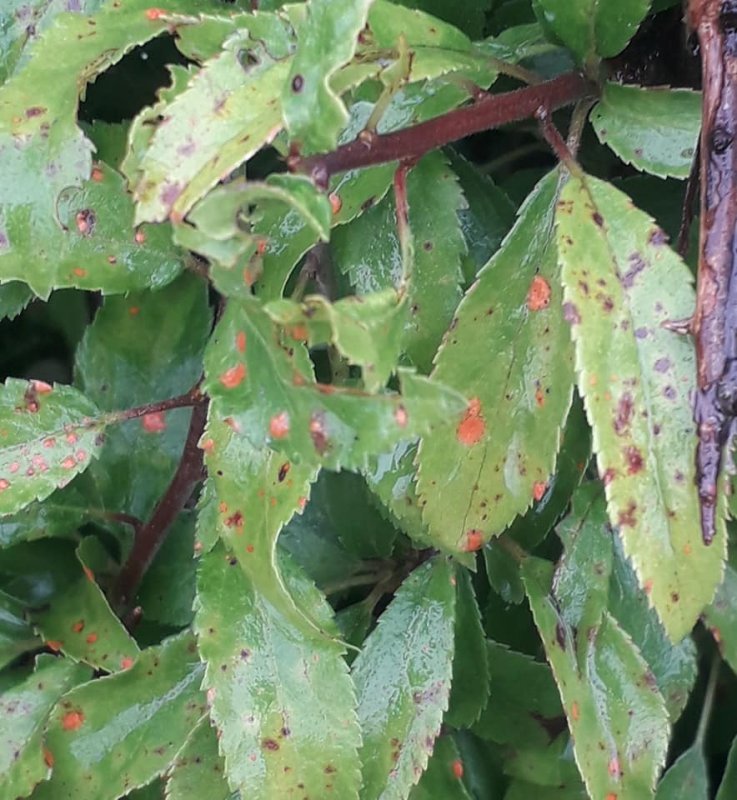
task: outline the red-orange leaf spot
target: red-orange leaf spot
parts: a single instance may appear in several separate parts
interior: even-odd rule
[[[85,269],[77,267],[72,270],[73,274],[77,277],[81,278],[86,276],[87,275],[87,271]]]
[[[75,633],[81,633],[84,628],[85,624],[83,620],[79,620],[73,624],[72,629]]]
[[[89,644],[93,644],[97,641],[98,637],[99,636],[95,633],[90,633],[86,638],[86,642]]]
[[[63,642],[55,640],[46,640],[46,644],[49,649],[55,652],[57,652],[61,650],[63,646]]]
[[[134,662],[133,658],[129,657],[123,657],[120,662],[122,670],[128,669],[132,666]]]
[[[75,467],[76,463],[72,456],[68,456],[61,462],[61,466],[66,469],[72,469]]]
[[[145,243],[146,239],[146,235],[143,230],[139,230],[135,232],[134,238],[137,244],[141,245],[141,244]]]
[[[52,768],[55,762],[54,757],[51,751],[47,747],[43,747],[43,755],[44,761],[47,767]]]
[[[201,449],[206,453],[210,453],[214,450],[215,446],[214,440],[212,438],[208,438],[203,441],[200,445],[200,449]]]
[[[571,707],[571,716],[574,721],[578,721],[580,717],[580,711],[578,703],[574,701]]]
[[[142,426],[147,433],[159,433],[167,429],[167,425],[164,412],[159,411],[147,414],[142,417],[141,422]]]
[[[485,431],[485,422],[481,413],[481,405],[478,398],[472,398],[469,404],[465,415],[457,427],[456,436],[457,440],[462,444],[469,447],[474,445],[480,441],[484,435]]]
[[[225,371],[219,378],[221,384],[228,389],[232,389],[240,385],[246,376],[246,370],[245,365],[239,364]]]
[[[155,21],[159,19],[167,13],[163,10],[158,8],[148,8],[145,13],[148,20]]]
[[[455,778],[459,780],[462,779],[464,772],[463,762],[459,759],[455,759],[452,763],[452,771]]]
[[[332,193],[329,195],[329,199],[333,215],[334,214],[338,214],[342,207],[342,201],[340,197],[336,193]]]
[[[301,324],[290,326],[288,330],[289,335],[294,339],[298,341],[307,341],[309,337],[308,330],[306,326]]]
[[[246,550],[249,554],[254,552],[254,546],[251,544],[250,544],[246,546]]]
[[[129,314],[132,316],[137,316],[140,312],[140,308],[136,306],[133,306],[129,307]]]
[[[606,800],[618,800],[618,796],[617,794],[613,792],[609,792],[606,796]]]
[[[481,531],[474,529],[467,531],[464,547],[464,551],[469,552],[475,551],[482,547],[484,543],[483,535]]]
[[[95,576],[93,572],[90,568],[85,565],[83,567],[83,571],[87,579],[91,582],[95,582]]]
[[[547,489],[547,482],[541,481],[534,483],[533,488],[533,497],[535,501],[540,501],[544,495]]]
[[[263,255],[267,248],[268,240],[264,239],[259,239],[257,243],[257,252],[259,255]]]
[[[37,394],[42,395],[50,394],[53,390],[53,387],[45,381],[37,380],[33,379],[31,383]]]
[[[102,182],[104,178],[104,174],[102,170],[98,167],[93,167],[91,174],[91,179],[96,182]]]
[[[4,479],[0,479],[0,491],[4,491],[8,489],[10,486],[10,482],[7,480],[3,478]]]
[[[70,711],[64,714],[61,721],[62,728],[67,731],[74,731],[79,729],[84,723],[84,715],[81,711],[73,710],[75,711]]]
[[[545,404],[545,395],[541,387],[537,386],[535,393],[535,400],[538,407],[543,407]]]
[[[241,353],[244,353],[246,349],[246,335],[244,331],[239,331],[236,336],[235,342],[237,350]]]
[[[538,311],[548,307],[551,296],[551,288],[546,279],[537,274],[533,279],[530,286],[527,297],[527,306],[530,311]]]
[[[288,412],[280,412],[280,413],[272,417],[269,424],[269,431],[271,436],[275,439],[281,439],[287,436],[290,430],[290,422]]]
[[[395,420],[400,427],[406,427],[408,420],[408,415],[406,410],[403,405],[399,405],[395,411],[394,416]]]
[[[609,774],[613,777],[618,777],[622,774],[617,756],[610,759],[608,766],[608,770]]]

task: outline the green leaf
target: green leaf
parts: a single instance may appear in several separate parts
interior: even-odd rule
[[[737,571],[729,562],[725,567],[724,577],[711,604],[706,607],[703,612],[704,621],[718,644],[725,659],[734,673],[737,674]]]
[[[709,784],[705,757],[701,745],[695,745],[682,753],[665,774],[659,784],[655,796],[655,800],[708,800],[709,794]]]
[[[86,332],[76,354],[76,379],[81,389],[104,410],[125,409],[183,394],[193,387],[201,375],[203,349],[211,328],[211,319],[206,285],[194,275],[187,274],[160,291],[135,293],[124,297],[107,298]],[[158,412],[116,426],[109,431],[99,460],[90,471],[104,507],[113,512],[125,511],[141,519],[147,518],[168,484],[179,460],[191,413],[188,409],[176,409],[168,412]]]
[[[578,383],[592,428],[599,471],[605,483],[610,518],[623,541],[625,554],[632,562],[641,583],[673,642],[682,638],[689,631],[720,580],[725,541],[723,530],[718,531],[718,541],[706,548],[701,540],[694,454],[696,435],[690,400],[695,378],[693,342],[668,331],[662,323],[687,317],[694,307],[689,270],[666,245],[664,234],[618,190],[590,176],[570,179],[562,192],[557,211],[558,244],[565,292],[565,315],[571,324],[575,346]]]
[[[183,627],[190,624],[193,616],[192,606],[195,594],[196,570],[196,563],[194,559],[194,515],[190,513],[179,517],[168,533],[164,542],[144,576],[132,607],[141,607],[144,619],[175,627]]]
[[[693,160],[701,125],[701,93],[687,89],[645,88],[608,82],[604,86],[600,101],[591,113],[591,122],[601,142],[607,144],[624,162],[644,171],[661,177],[688,178]]]
[[[348,117],[345,107],[331,85],[331,78],[340,68],[351,60],[355,52],[359,34],[365,25],[372,0],[346,0],[338,4],[328,0],[310,0],[304,19],[298,28],[298,45],[295,57],[282,91],[284,118],[291,138],[303,153],[332,150],[336,145],[338,136]]]
[[[552,564],[529,557],[523,567],[523,577],[531,608],[559,689],[573,739],[576,761],[590,795],[598,800],[610,792],[622,798],[651,796],[657,775],[665,760],[668,741],[668,714],[654,679],[638,650],[608,611],[602,609],[599,623],[588,627],[572,627],[571,620],[587,621],[571,604],[581,595],[580,587],[571,586],[569,592],[551,595]]]
[[[59,15],[33,49],[33,57],[0,88],[0,170],[7,177],[0,192],[0,279],[23,279],[39,296],[46,297],[53,287],[70,286],[114,292],[169,282],[182,267],[167,229],[142,229],[134,236],[132,202],[123,189],[122,177],[102,163],[92,170],[92,145],[75,123],[81,88],[134,47],[167,30],[166,20],[147,17],[148,0],[136,0],[122,4],[108,4],[93,18],[80,14]],[[187,5],[184,1],[168,0],[162,5],[174,9]],[[95,25],[95,36],[89,36],[91,24]]]
[[[95,515],[84,496],[77,486],[81,479],[77,479],[65,488],[57,490],[43,501],[35,501],[13,514],[0,516],[0,547],[6,547],[25,541],[49,537],[71,537],[75,535],[79,526]]]
[[[177,95],[162,111],[166,124],[158,126],[139,165],[140,179],[135,189],[137,203],[136,222],[165,220],[170,215],[176,222],[181,221],[194,204],[227,175],[252,156],[264,145],[270,143],[282,127],[280,103],[274,101],[288,77],[292,57],[276,58],[270,52],[267,41],[257,38],[259,34],[271,40],[272,30],[281,36],[287,23],[279,17],[265,14],[261,24],[253,17],[253,33],[240,29],[227,40],[221,53],[206,62],[184,91]]]
[[[191,800],[198,797],[206,797],[210,800],[231,800],[235,797],[228,786],[224,773],[224,764],[218,750],[218,741],[215,729],[211,726],[209,718],[205,717],[196,726],[173,762],[167,775],[165,800]]]
[[[101,433],[106,423],[98,417],[99,410],[89,399],[71,387],[58,384],[53,387],[41,381],[25,381],[9,378],[0,388],[0,514],[12,514],[37,499],[46,499],[55,489],[65,486],[76,475],[88,467],[92,458],[99,453],[103,438]]]
[[[65,695],[52,713],[46,735],[46,744],[54,758],[54,768],[50,781],[40,786],[33,800],[44,800],[99,800],[103,797],[118,797],[134,788],[145,786],[154,778],[164,773],[205,711],[204,698],[199,689],[204,669],[198,657],[195,641],[191,634],[183,634],[142,652],[136,663],[128,670],[78,687]]]
[[[415,461],[417,449],[417,442],[399,442],[391,452],[373,457],[364,472],[368,485],[375,494],[395,524],[408,536],[417,543],[426,546],[430,543],[422,516],[415,485],[416,475]]]
[[[671,722],[676,722],[685,706],[696,679],[698,669],[695,646],[691,637],[686,637],[676,644],[672,643],[653,609],[649,607],[647,596],[638,585],[634,571],[624,556],[620,541],[614,539],[614,558],[609,592],[608,609],[640,650],[654,675],[658,686],[665,700]],[[708,619],[708,606],[703,616]]]
[[[0,318],[7,318],[12,320],[22,312],[35,297],[33,292],[28,285],[18,281],[11,281],[0,286]]]
[[[211,403],[210,416],[202,443],[208,474],[206,485],[212,493],[212,506],[217,505],[217,512],[206,517],[200,514],[199,527],[212,526],[236,557],[254,590],[298,630],[306,635],[320,629],[295,604],[280,574],[277,561],[276,542],[282,528],[298,510],[303,508],[309,496],[311,482],[316,478],[317,468],[309,463],[292,463],[283,456],[266,448],[256,450],[243,432],[244,424],[241,417],[233,417],[223,420],[220,404],[215,400]]]
[[[311,347],[316,344],[333,343],[349,363],[361,366],[363,381],[367,391],[374,392],[384,387],[396,368],[400,353],[403,326],[408,311],[406,298],[392,288],[359,297],[345,297],[332,304],[321,295],[312,295],[305,298],[302,303],[284,299],[267,304],[264,311],[297,339],[306,339]]]
[[[453,670],[449,706],[443,722],[457,728],[470,727],[479,717],[487,704],[490,689],[487,645],[474,589],[469,571],[461,568],[456,573],[457,589]]]
[[[468,0],[462,4],[450,3],[445,0],[399,0],[398,5],[413,7],[433,15],[457,27],[473,38],[481,38],[484,29],[485,13],[489,7],[489,3],[485,0]]]
[[[433,377],[471,398],[465,412],[451,419],[454,425],[423,439],[418,454],[418,489],[431,538],[436,545],[452,551],[473,550],[508,526],[516,516],[526,510],[549,482],[560,443],[560,431],[571,404],[573,375],[570,336],[563,319],[553,228],[553,211],[559,177],[556,171],[544,179],[522,209],[517,224],[463,300],[436,359]],[[489,343],[480,351],[478,341]]]
[[[203,557],[199,573],[196,624],[200,650],[207,663],[205,681],[230,787],[255,800],[289,796],[298,788],[300,796],[357,798],[359,781],[358,747],[361,739],[355,717],[353,689],[342,656],[343,648],[332,640],[305,635],[258,591],[225,548],[219,545]],[[286,584],[304,612],[318,621],[322,629],[334,629],[331,612],[322,596],[291,561],[281,563]]]
[[[411,171],[407,180],[410,230],[414,241],[413,258],[409,280],[409,301],[411,305],[411,315],[404,338],[404,347],[411,360],[421,372],[429,372],[437,349],[445,332],[450,324],[461,297],[461,283],[463,279],[461,264],[466,248],[458,214],[463,205],[463,196],[457,180],[446,159],[439,153],[433,153],[422,159]]]
[[[94,579],[98,564],[103,563],[106,557],[101,545],[93,537],[87,537],[80,544],[76,551],[77,564],[69,565],[69,579],[61,589],[53,595],[48,604],[31,613],[31,618],[49,646],[54,650],[60,650],[76,661],[82,661],[98,669],[111,673],[126,668],[138,657],[139,649],[122,623],[112,611],[105,596]]]
[[[368,20],[372,43],[379,48],[392,48],[396,47],[400,33],[404,35],[408,43],[413,47],[435,47],[464,52],[470,50],[470,42],[467,36],[453,25],[444,22],[423,11],[406,8],[386,0],[376,0],[372,5]]]
[[[557,720],[553,720],[548,737],[556,737],[545,746],[513,748],[505,751],[504,772],[510,777],[522,780],[528,785],[533,784],[536,798],[538,789],[542,792],[545,788],[555,788],[578,789],[587,800],[591,800],[591,795],[585,792],[573,755],[572,739],[567,731],[556,735],[559,729]]]
[[[571,49],[578,57],[580,62],[591,65],[599,57],[612,57],[622,51],[630,40],[649,11],[651,0],[624,0],[615,4],[606,0],[578,0],[572,3],[568,0],[533,0],[533,7],[543,27],[548,29]]]
[[[450,736],[445,735],[438,738],[426,769],[419,782],[411,791],[409,795],[409,800],[472,800],[471,796],[466,789],[462,780],[463,764],[457,747]]]
[[[258,300],[251,298],[229,303],[210,343],[205,358],[205,389],[218,405],[219,414],[236,416],[242,429],[257,449],[267,445],[281,450],[291,460],[312,463],[319,462],[331,468],[364,466],[370,454],[388,451],[398,442],[441,425],[462,403],[458,394],[433,381],[400,370],[401,393],[368,394],[354,389],[341,389],[314,383],[306,352],[299,342],[284,335],[268,316]]]
[[[737,737],[732,742],[722,780],[716,795],[715,800],[729,800],[734,797],[737,790]]]
[[[492,641],[487,641],[489,680],[491,689],[489,701],[479,720],[473,726],[472,731],[480,737],[516,749],[547,748],[554,733],[565,728],[565,721],[556,684],[549,666]]]
[[[12,596],[0,591],[0,669],[5,667],[23,653],[37,648],[41,645],[41,641],[36,635],[32,627],[24,618],[24,609],[22,603]]]
[[[448,702],[454,646],[455,588],[453,584],[453,569],[447,558],[437,557],[418,568],[406,579],[379,620],[378,626],[369,636],[352,669],[358,700],[358,715],[363,735],[361,754],[363,765],[363,785],[362,800],[406,798],[427,764]]]
[[[74,686],[90,678],[91,670],[68,660],[45,655],[37,656],[34,672],[23,681],[10,688],[4,688],[0,700],[0,775],[5,796],[9,798],[19,798],[30,794],[35,785],[46,778],[52,761],[42,748],[43,730],[50,711],[58,699]]]

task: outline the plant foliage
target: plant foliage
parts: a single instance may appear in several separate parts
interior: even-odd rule
[[[727,501],[719,509],[714,542],[702,542],[696,481],[695,347],[675,324],[694,313],[694,247],[673,248],[702,119],[694,54],[661,59],[681,25],[680,4],[666,0],[305,0],[159,0],[6,0],[0,13],[0,435],[0,796],[9,800],[222,800],[292,798],[351,800],[663,800],[737,797],[737,563],[730,551]]]

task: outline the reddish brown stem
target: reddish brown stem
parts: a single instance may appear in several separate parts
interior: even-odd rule
[[[168,398],[164,400],[117,412],[112,412],[109,416],[109,423],[117,423],[139,418],[154,413],[159,413],[178,408],[187,407],[194,407],[202,405],[206,403],[206,398],[201,392],[198,383],[190,392],[176,397]]]
[[[187,437],[177,470],[164,494],[157,505],[148,521],[142,526],[136,535],[132,549],[117,578],[111,594],[111,604],[120,611],[124,611],[130,604],[134,597],[144,575],[164,541],[169,529],[191,496],[196,484],[202,478],[203,466],[203,455],[197,444],[204,430],[207,416],[207,401],[205,400],[194,407]]]
[[[593,86],[580,73],[567,73],[551,80],[505,93],[487,95],[473,104],[396,132],[381,135],[365,134],[329,153],[305,157],[293,156],[288,159],[289,170],[310,174],[317,184],[326,186],[331,175],[347,170],[400,160],[416,159],[428,152],[465,137],[534,115],[540,107],[546,107],[550,112],[593,94]]]

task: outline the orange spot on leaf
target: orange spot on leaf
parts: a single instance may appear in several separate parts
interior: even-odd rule
[[[98,637],[99,636],[95,633],[90,633],[86,638],[86,642],[89,644],[93,644],[97,641]]]
[[[4,479],[0,479],[0,491],[4,491],[8,489],[10,486],[10,482],[7,480],[3,478]]]
[[[527,306],[530,311],[538,311],[548,307],[551,296],[551,288],[546,279],[537,274],[533,279],[530,286],[527,297]]]
[[[129,657],[123,657],[121,660],[121,667],[123,670],[128,669],[132,666],[134,662],[133,658]]]
[[[534,483],[533,488],[533,497],[535,501],[540,501],[544,495],[547,489],[547,482],[541,481]]]
[[[55,762],[54,757],[51,751],[47,747],[43,747],[43,755],[44,761],[47,767],[52,768]]]
[[[55,640],[46,640],[46,644],[51,651],[57,652],[61,650],[63,646],[63,642]]]
[[[329,199],[333,215],[334,214],[338,214],[342,207],[342,201],[340,197],[336,193],[332,193],[329,195]]]
[[[485,431],[485,422],[481,413],[481,404],[477,397],[470,400],[465,416],[459,424],[456,430],[456,438],[462,444],[469,447],[474,445],[480,441],[484,435]]]
[[[141,419],[142,426],[147,433],[159,433],[167,429],[167,425],[164,412],[159,411],[144,415]]]
[[[31,383],[37,394],[42,395],[50,394],[53,390],[52,386],[44,381],[37,380],[33,379]]]
[[[79,620],[73,624],[72,629],[75,633],[81,633],[84,628],[85,624],[83,620]]]
[[[62,728],[67,731],[74,731],[79,729],[84,723],[84,715],[81,711],[73,710],[75,711],[70,711],[64,714],[61,721]]]
[[[140,308],[136,306],[131,306],[129,309],[129,314],[132,316],[137,316],[140,312]]]
[[[61,462],[61,466],[66,469],[73,469],[76,464],[74,457],[68,456]]]
[[[452,771],[455,778],[459,780],[463,777],[464,771],[463,762],[459,759],[455,759],[452,763]]]
[[[244,353],[246,349],[246,336],[245,332],[241,331],[236,334],[236,348],[240,353]]]
[[[104,174],[102,170],[98,167],[93,167],[91,174],[91,179],[96,182],[102,182],[104,178]]]
[[[215,446],[214,440],[211,438],[206,439],[200,444],[200,448],[206,453],[210,453],[214,450]]]
[[[239,364],[225,371],[219,378],[220,383],[227,389],[231,389],[235,388],[242,383],[246,376],[246,370],[245,365]]]
[[[145,13],[148,20],[155,21],[159,19],[167,13],[163,10],[158,8],[148,8]]]
[[[483,546],[484,542],[482,532],[473,528],[466,533],[466,539],[464,547],[464,551],[469,552],[477,550]]]
[[[571,708],[571,716],[574,721],[578,721],[580,718],[580,711],[578,703],[574,701]]]
[[[406,410],[403,405],[399,405],[394,413],[394,417],[399,427],[406,427],[408,420],[408,415]]]
[[[271,436],[275,439],[281,439],[287,436],[290,430],[290,422],[288,412],[280,412],[280,413],[272,417],[269,424],[269,431]]]
[[[87,271],[85,269],[77,267],[72,270],[73,274],[76,276],[81,278],[86,276],[87,275]]]

